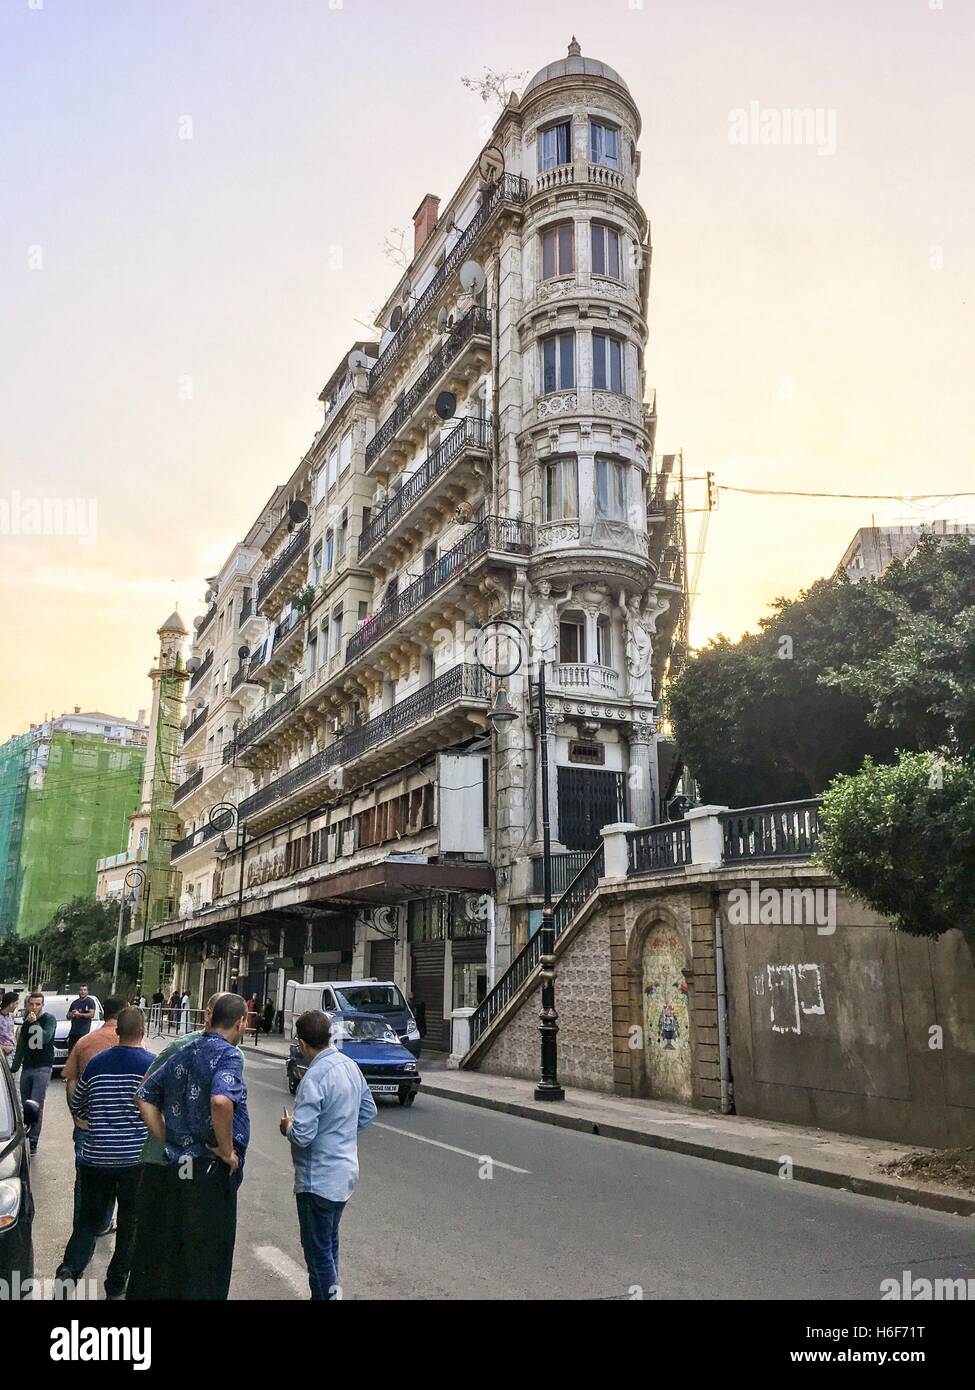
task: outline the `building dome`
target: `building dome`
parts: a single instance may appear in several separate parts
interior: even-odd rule
[[[188,631],[177,609],[156,632],[159,634],[173,632],[188,636]]]
[[[580,46],[573,35],[566,57],[546,65],[533,76],[525,88],[521,100],[525,101],[533,91],[549,81],[568,76],[582,75],[600,77],[616,84],[630,95],[627,85],[617,71],[607,64],[596,59],[582,56]]]

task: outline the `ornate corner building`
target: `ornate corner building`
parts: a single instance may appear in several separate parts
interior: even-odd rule
[[[567,57],[544,68],[504,107],[488,143],[447,205],[427,194],[414,215],[414,258],[378,316],[378,341],[355,343],[323,387],[324,422],[297,470],[272,496],[209,587],[210,607],[196,626],[175,810],[182,822],[171,860],[183,878],[179,915],[152,929],[153,941],[176,946],[178,982],[200,998],[227,985],[282,1005],[286,980],[392,978],[425,1010],[429,1045],[448,1047],[452,1010],[478,1005],[528,940],[540,917],[541,788],[534,672],[545,661],[556,888],[565,888],[597,847],[606,823],[652,824],[660,816],[659,697],[669,664],[683,651],[686,608],[680,459],[654,457],[655,408],[644,378],[651,251],[648,219],[637,197],[641,119],[623,78],[572,44]],[[525,634],[527,659],[505,685],[519,717],[495,739],[486,719],[499,682],[480,664],[474,634],[488,619],[510,620]],[[229,801],[238,809],[238,843],[219,860],[213,806]]]

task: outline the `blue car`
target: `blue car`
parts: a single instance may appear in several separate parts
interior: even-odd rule
[[[332,1042],[359,1065],[373,1096],[396,1097],[400,1105],[412,1105],[421,1082],[417,1060],[400,1041],[395,1030],[381,1016],[358,1011],[337,1011],[329,1014],[332,1027]],[[293,1040],[287,1065],[287,1079],[290,1092],[294,1094],[307,1068],[298,1042]]]

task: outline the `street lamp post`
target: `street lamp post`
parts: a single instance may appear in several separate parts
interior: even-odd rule
[[[228,984],[232,987],[238,983],[241,937],[246,839],[246,823],[241,819],[238,807],[232,803],[224,802],[213,807],[209,814],[209,822],[222,833],[215,852],[217,858],[223,863],[235,852],[240,852],[240,863],[236,910],[235,941]],[[228,845],[225,831],[231,826],[235,827],[235,842],[233,846]]]
[[[534,1092],[535,1100],[552,1102],[564,1100],[565,1093],[558,1081],[558,1017],[555,994],[555,944],[550,825],[548,742],[544,653],[538,659],[537,693],[539,724],[539,775],[541,779],[543,886],[543,907],[540,934],[541,996],[540,1025],[540,1078]],[[517,625],[505,621],[486,624],[479,631],[476,647],[481,668],[496,676],[512,676],[521,666],[524,637]],[[506,688],[501,684],[487,716],[495,732],[517,719],[517,712],[509,701]],[[489,646],[493,647],[494,659],[490,664],[485,655]],[[506,660],[502,658],[502,650],[509,652]]]
[[[145,874],[141,868],[135,867],[125,874],[123,882],[123,889],[120,895],[119,914],[114,961],[112,983],[112,994],[116,994],[125,908],[125,889],[129,888],[132,904],[136,902],[136,889],[144,882]],[[141,983],[145,945],[145,937],[143,933],[143,941],[140,954],[139,987],[141,990]]]

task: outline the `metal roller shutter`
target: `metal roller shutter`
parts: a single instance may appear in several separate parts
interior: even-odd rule
[[[412,969],[412,994],[415,1008],[425,1005],[426,1034],[423,1040],[423,1047],[434,1050],[443,1051],[447,1050],[449,1038],[443,1015],[444,973],[444,941],[429,941],[411,943]]]
[[[393,940],[375,940],[370,943],[370,960],[368,974],[380,980],[393,980],[395,945]]]

